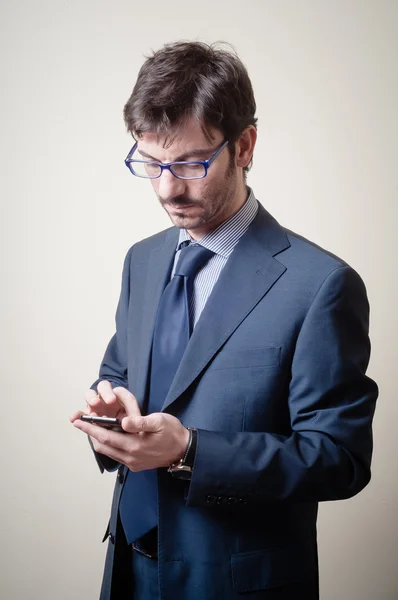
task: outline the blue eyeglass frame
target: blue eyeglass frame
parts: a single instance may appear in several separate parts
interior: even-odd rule
[[[160,178],[165,169],[170,171],[174,177],[184,180],[200,180],[207,176],[208,169],[212,163],[221,152],[228,144],[229,140],[225,139],[216,149],[210,158],[206,160],[188,161],[175,161],[168,163],[163,163],[151,160],[134,160],[132,157],[138,146],[138,143],[135,143],[125,160],[126,165],[132,174],[138,177],[148,179],[155,179]],[[203,166],[205,170],[204,175],[200,177],[181,177],[175,174],[172,169],[173,165],[180,165],[199,164]],[[158,176],[146,177],[138,174],[133,170],[133,162],[144,164],[154,164],[160,167],[161,170]]]

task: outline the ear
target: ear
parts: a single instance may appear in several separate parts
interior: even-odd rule
[[[239,138],[236,143],[236,151],[235,155],[236,159],[236,165],[243,168],[247,166],[252,158],[257,137],[257,132],[254,126],[250,125],[244,130]]]

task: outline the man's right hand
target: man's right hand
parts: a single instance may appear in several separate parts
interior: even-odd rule
[[[97,387],[97,393],[93,390],[89,390],[85,395],[87,407],[86,411],[76,411],[69,419],[78,429],[82,423],[80,419],[81,415],[92,415],[118,418],[122,421],[127,415],[133,418],[141,417],[140,409],[137,401],[134,395],[127,389],[123,387],[118,387],[112,388],[111,383],[106,380],[102,380]],[[96,437],[106,435],[108,432],[98,425],[89,425],[96,434],[91,434],[87,433],[91,439],[92,446],[95,451],[99,453],[99,444]],[[111,432],[115,433],[116,439],[125,440],[126,433]],[[112,453],[115,450],[110,446],[110,458],[112,458]],[[108,456],[107,451],[100,452]],[[138,435],[132,433],[129,435]]]
[[[86,392],[85,399],[87,406],[86,411],[77,411],[69,418],[72,423],[82,415],[91,415],[111,417],[116,417],[121,420],[126,416],[126,412],[123,406],[118,399],[118,395],[124,399],[128,397],[130,405],[135,404],[133,412],[138,416],[142,415],[134,396],[125,388],[121,387],[117,387],[113,389],[109,381],[103,380],[97,385],[97,392],[91,389]]]

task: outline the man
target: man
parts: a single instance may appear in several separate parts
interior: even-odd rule
[[[126,125],[137,141],[125,162],[134,175],[149,178],[174,227],[133,245],[126,257],[115,334],[107,348],[98,379],[87,394],[87,414],[120,418],[124,433],[80,421],[80,411],[71,418],[75,426],[88,434],[101,470],[118,470],[108,535],[109,542],[101,599],[230,600],[246,597],[255,600],[318,599],[316,524],[318,502],[352,497],[369,482],[372,446],[371,425],[377,393],[376,384],[364,375],[369,360],[368,307],[365,289],[359,276],[345,262],[282,227],[263,208],[245,183],[256,141],[255,101],[249,77],[237,55],[196,42],[167,45],[145,61],[124,112]]]

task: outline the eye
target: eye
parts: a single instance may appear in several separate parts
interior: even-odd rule
[[[192,164],[186,165],[186,169],[187,168],[194,171],[197,170],[203,170],[203,165],[199,163],[196,163]]]
[[[173,165],[172,169],[175,174],[180,177],[189,179],[190,178],[194,179],[196,178],[200,178],[204,177],[205,173],[205,168],[203,164],[199,163],[178,163]]]
[[[153,174],[158,172],[159,170],[159,166],[155,163],[145,163],[145,169],[149,174]]]

